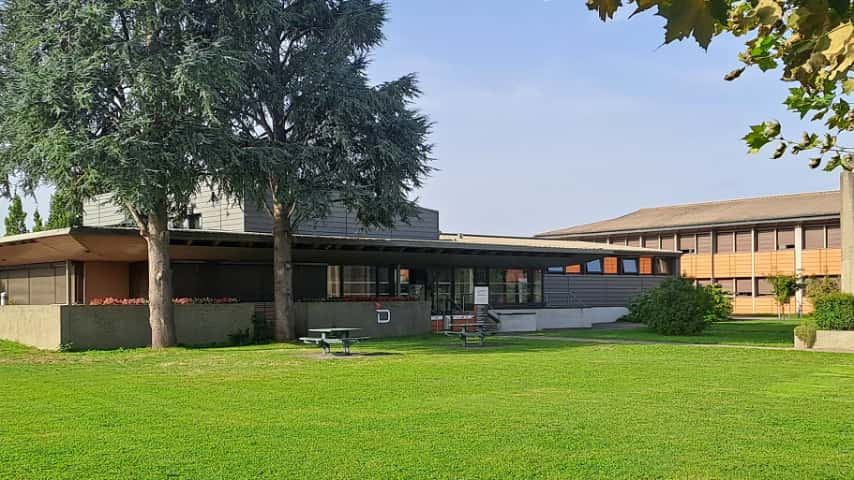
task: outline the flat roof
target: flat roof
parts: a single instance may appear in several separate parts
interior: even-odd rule
[[[832,191],[804,193],[667,206],[641,209],[617,218],[540,233],[535,237],[554,238],[577,235],[628,233],[666,229],[694,228],[740,224],[783,222],[838,218],[841,210],[840,192]]]
[[[678,257],[680,252],[647,249],[578,241],[555,241],[529,238],[480,236],[474,235],[442,235],[441,239],[433,240],[294,235],[295,260],[319,261],[325,258],[346,258],[365,259],[368,254],[392,260],[408,257],[424,259],[426,255],[443,256],[507,256],[545,259],[550,258],[559,259],[616,255],[652,255]],[[147,257],[147,248],[144,240],[135,228],[77,227],[17,235],[0,238],[0,267],[27,264],[66,261],[144,261]],[[272,257],[273,234],[196,230],[171,230],[171,248],[173,259],[188,261],[270,261]]]

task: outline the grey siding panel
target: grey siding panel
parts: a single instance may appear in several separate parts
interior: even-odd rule
[[[115,226],[127,224],[128,220],[124,209],[112,201],[112,194],[102,194],[85,201],[83,207],[83,225],[98,227]]]
[[[544,281],[544,293],[546,306],[551,307],[576,308],[601,307],[614,307],[625,306],[642,291],[656,286],[667,277],[663,276],[627,276],[599,275],[554,275],[546,274]]]
[[[204,184],[193,198],[191,202],[195,213],[201,214],[201,228],[205,230],[212,230],[238,232],[243,231],[244,225],[244,215],[239,203],[228,199],[221,196]]]

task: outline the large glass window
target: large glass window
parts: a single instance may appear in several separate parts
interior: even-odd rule
[[[395,293],[395,280],[394,275],[395,271],[395,267],[376,267],[377,275],[377,296],[393,296]]]
[[[410,270],[407,268],[400,268],[398,276],[399,286],[399,291],[401,296],[407,296],[411,294],[410,274]]]
[[[376,271],[375,267],[367,266],[342,266],[342,295],[345,297],[368,297],[376,295]]]
[[[337,298],[341,296],[341,266],[333,266],[331,265],[327,267],[327,296],[331,298]]]
[[[451,280],[451,273],[450,269],[438,269],[433,272],[433,311],[444,312],[450,310],[451,290],[452,283]]]
[[[489,287],[490,299],[490,303],[498,305],[523,304],[530,303],[529,295],[532,291],[533,285],[529,284],[529,278],[528,271],[523,269],[490,269],[490,282]]]
[[[586,262],[585,267],[585,272],[588,273],[595,273],[593,274],[603,273],[602,263],[601,259],[597,259]]]
[[[473,304],[474,300],[474,269],[470,268],[456,268],[454,271],[454,299],[458,307],[464,310],[469,310]]]
[[[638,265],[638,260],[631,258],[621,258],[622,274],[639,274]]]

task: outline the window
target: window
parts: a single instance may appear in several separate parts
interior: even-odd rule
[[[410,277],[410,270],[407,268],[400,268],[398,273],[399,291],[401,296],[410,296],[410,284],[411,286]]]
[[[696,253],[696,236],[693,234],[680,234],[679,237],[679,242],[678,249],[682,252],[688,254],[692,254]]]
[[[624,274],[639,274],[638,267],[638,259],[621,258],[622,272]]]
[[[580,264],[576,264],[572,265],[569,265],[565,267],[565,273],[570,274],[578,274],[582,273]]]
[[[194,229],[199,230],[203,228],[202,223],[202,215],[199,213],[193,213],[187,216],[187,221],[188,229]]]
[[[740,232],[735,232],[735,252],[751,252],[752,246],[752,232],[748,231],[744,231]]]
[[[502,305],[540,303],[542,299],[542,291],[541,270],[509,269],[489,269],[489,295],[491,304]]]
[[[327,296],[331,298],[336,298],[341,296],[341,266],[327,266]]]
[[[606,257],[604,260],[604,274],[619,274],[618,267],[618,257]]]
[[[756,292],[757,296],[773,296],[773,287],[771,283],[767,279],[763,278],[758,278],[756,284]]]
[[[668,258],[654,258],[654,274],[659,275],[672,275],[674,272],[674,263],[672,259]]]
[[[474,269],[470,268],[454,268],[454,299],[458,306],[464,310],[467,310],[474,302]]]
[[[732,253],[734,249],[734,232],[722,232],[716,234],[716,253]]]
[[[712,253],[712,249],[711,234],[707,232],[705,233],[697,234],[697,244],[696,253],[701,254],[708,254]]]
[[[773,230],[769,230],[765,231],[761,231],[757,233],[757,237],[756,250],[760,252],[766,252],[775,250],[775,238]]]
[[[649,236],[644,236],[643,241],[643,247],[647,248],[651,248],[658,249],[659,247],[659,237],[656,235],[647,235]]]
[[[376,295],[376,268],[369,266],[341,266],[342,282],[342,296],[347,297],[368,297]]]
[[[837,249],[841,248],[841,232],[839,226],[827,226],[827,248],[832,249]]]
[[[395,271],[395,267],[376,267],[377,275],[377,296],[393,296],[395,293],[395,280],[394,275]]]
[[[611,244],[620,245],[626,245],[627,241],[628,240],[624,237],[612,237],[611,240]]]
[[[552,274],[560,274],[564,273],[564,266],[551,266],[547,268],[547,273]]]
[[[661,250],[667,250],[671,251],[675,250],[675,239],[673,235],[667,235],[661,237]]]
[[[627,245],[633,247],[640,247],[641,245],[641,238],[639,237],[631,237],[627,239]]]
[[[732,279],[718,279],[715,283],[719,284],[724,291],[728,293],[733,293],[734,291],[734,280]]]
[[[739,296],[752,296],[752,290],[751,279],[736,279],[736,289],[735,294]]]
[[[588,273],[600,274],[603,273],[602,263],[601,259],[595,259],[597,260],[592,260],[585,263],[585,272]]]
[[[803,228],[803,249],[821,249],[825,248],[825,234],[823,226],[808,226]]]
[[[795,249],[795,238],[794,229],[781,229],[777,231],[777,250]]]
[[[651,275],[653,272],[652,257],[641,257],[639,260],[639,267],[641,275]]]

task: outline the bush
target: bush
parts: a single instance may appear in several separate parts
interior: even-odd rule
[[[810,318],[804,318],[799,326],[795,328],[794,333],[798,338],[806,344],[807,348],[811,348],[815,345],[816,337],[816,332],[818,328],[815,320]]]
[[[826,295],[840,292],[840,288],[836,279],[828,277],[814,277],[807,280],[805,288],[805,294],[813,302]]]
[[[644,323],[657,332],[664,335],[693,335],[701,333],[709,322],[707,318],[714,317],[716,307],[715,300],[710,292],[706,288],[694,286],[690,281],[679,278],[667,278],[659,286],[641,293],[629,306],[629,313],[623,320]]]
[[[819,297],[815,302],[815,311],[814,318],[819,329],[826,330],[854,330],[854,295],[843,293],[832,293]]]
[[[706,317],[707,322],[715,322],[728,320],[732,312],[732,299],[730,294],[724,290],[722,286],[718,284],[714,284],[703,287],[708,295],[711,297],[713,304],[713,309]]]

